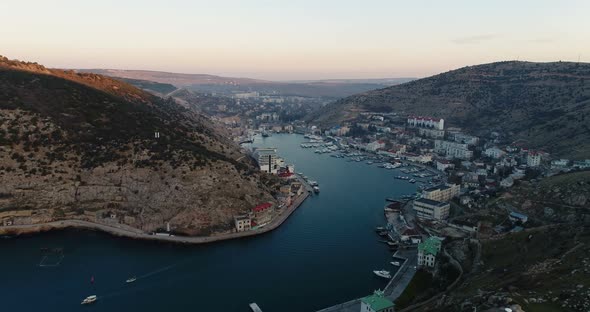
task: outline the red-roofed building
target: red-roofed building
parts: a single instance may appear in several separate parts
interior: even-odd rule
[[[254,217],[254,223],[260,225],[270,222],[272,218],[272,216],[273,208],[272,210],[273,204],[271,203],[264,203],[258,205],[252,209],[252,210]]]

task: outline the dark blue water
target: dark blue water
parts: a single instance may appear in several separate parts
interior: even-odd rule
[[[0,239],[0,311],[171,311],[249,311],[248,303],[257,302],[264,311],[312,311],[365,295],[387,283],[372,274],[373,269],[395,269],[389,264],[391,254],[373,230],[375,226],[386,223],[383,215],[384,198],[414,192],[416,186],[392,178],[398,173],[361,162],[357,163],[313,153],[313,149],[300,149],[299,144],[305,140],[301,135],[276,135],[253,143],[259,146],[277,147],[281,156],[296,166],[296,170],[320,182],[321,194],[309,198],[281,227],[270,233],[255,237],[205,245],[184,246],[128,240],[94,232],[70,230],[14,239]],[[63,247],[66,255],[59,267],[38,267],[42,247]],[[90,294],[98,294],[99,300],[94,306],[81,306],[80,301]],[[139,277],[135,283],[126,285],[124,280],[133,274]],[[95,284],[90,283],[90,276],[95,276]]]

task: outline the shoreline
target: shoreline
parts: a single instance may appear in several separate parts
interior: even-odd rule
[[[23,235],[38,234],[46,232],[70,228],[100,231],[118,237],[141,240],[165,242],[180,244],[202,244],[259,235],[269,232],[277,228],[284,223],[299,206],[310,196],[309,192],[304,192],[285,210],[281,211],[269,224],[261,228],[244,232],[234,232],[208,236],[163,236],[150,234],[138,229],[129,227],[123,227],[74,219],[54,221],[46,223],[23,225],[0,226],[0,235],[15,237]]]

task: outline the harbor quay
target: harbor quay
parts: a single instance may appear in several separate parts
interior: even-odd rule
[[[401,295],[416,273],[417,261],[417,251],[414,249],[410,249],[406,250],[402,250],[398,251],[392,256],[403,261],[398,270],[388,283],[383,292],[386,298],[393,302]],[[343,303],[319,310],[316,312],[357,312],[361,311],[361,302],[362,298],[358,298]]]

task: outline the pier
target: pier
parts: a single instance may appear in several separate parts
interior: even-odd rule
[[[397,251],[394,255],[394,257],[404,260],[396,273],[390,280],[384,290],[384,293],[387,298],[393,302],[401,295],[416,273],[417,261],[417,249],[413,249],[409,250],[403,250]],[[361,305],[361,298],[357,298],[344,303],[339,304],[323,309],[316,311],[319,312],[356,312],[360,311]]]

